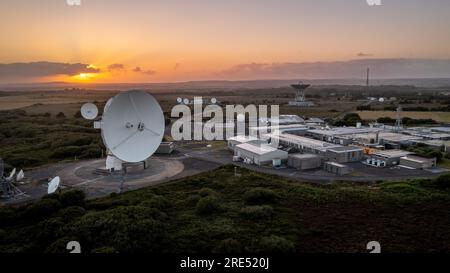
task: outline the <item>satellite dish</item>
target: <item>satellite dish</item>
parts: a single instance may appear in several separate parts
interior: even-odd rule
[[[16,177],[16,181],[19,181],[23,180],[24,176],[24,174],[23,170],[20,170]]]
[[[104,109],[103,113],[105,113],[109,107],[113,99],[114,98],[109,98],[104,107]]]
[[[181,104],[183,101],[183,99],[179,97],[177,99],[177,103]]]
[[[103,115],[102,120],[102,137],[105,145],[114,156],[123,161],[128,162],[139,162],[144,160],[151,156],[159,146],[162,140],[164,133],[164,116],[161,107],[153,96],[145,92],[139,91],[131,91],[118,94],[115,96],[107,110]]]
[[[189,104],[189,100],[190,99],[186,98],[184,100],[183,98],[183,103],[187,105]]]
[[[56,192],[56,191],[58,188],[60,184],[60,177],[58,176],[54,177],[48,184],[48,194],[52,194],[52,193]]]
[[[386,100],[383,98],[379,98],[379,102],[384,102]]]
[[[217,99],[213,97],[212,99],[211,97],[211,102],[212,104],[216,104],[217,103]]]
[[[98,114],[98,109],[96,105],[92,103],[86,103],[82,105],[81,110],[81,114],[85,119],[92,120],[96,118]]]
[[[16,168],[14,168],[11,172],[8,178],[6,179],[11,180],[12,180],[14,176],[16,173]]]

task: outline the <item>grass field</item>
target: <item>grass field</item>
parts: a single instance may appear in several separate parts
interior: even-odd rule
[[[24,207],[0,209],[0,252],[65,252],[66,242],[73,240],[80,241],[84,253],[97,252],[216,253],[301,252],[366,252],[367,241],[380,241],[383,253],[396,252],[450,252],[450,178],[438,180],[420,180],[405,182],[387,182],[375,185],[342,183],[322,186],[290,181],[282,178],[240,169],[241,177],[234,177],[234,166],[225,166],[213,171],[169,183],[103,198],[85,201],[79,191],[69,191],[48,196],[36,203]]]
[[[450,123],[450,112],[424,112],[406,111],[402,111],[402,117],[408,117],[414,119],[432,119],[438,122]],[[396,111],[357,111],[356,113],[360,115],[363,120],[375,120],[382,117],[389,117],[395,119],[396,117]]]

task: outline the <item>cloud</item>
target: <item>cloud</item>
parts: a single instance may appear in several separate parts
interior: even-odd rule
[[[450,60],[428,59],[359,59],[358,60],[331,62],[287,63],[257,63],[239,64],[225,70],[215,73],[215,77],[222,79],[287,79],[302,78],[309,79],[342,78],[363,78],[365,75],[366,68],[370,67],[372,77],[377,78],[416,78],[439,77],[446,78],[450,77]]]
[[[152,75],[156,74],[156,71],[152,70],[144,70],[142,69],[138,66],[136,67],[131,71],[138,73],[140,73],[148,75]]]
[[[0,77],[10,77],[14,78],[27,77],[41,77],[59,75],[65,75],[70,76],[77,75],[81,73],[99,73],[100,71],[98,68],[89,67],[89,64],[77,63],[66,63],[52,62],[42,61],[40,62],[16,63],[0,64]]]
[[[109,71],[118,70],[123,70],[125,69],[125,65],[124,64],[116,63],[114,64],[112,64],[107,67],[107,68]]]
[[[369,53],[360,52],[356,55],[359,57],[369,57],[374,55],[370,53]]]

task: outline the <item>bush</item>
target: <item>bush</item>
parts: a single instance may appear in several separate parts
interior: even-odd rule
[[[259,188],[255,188],[248,191],[244,194],[244,200],[249,204],[257,204],[272,203],[276,203],[279,197],[278,196],[275,192],[269,189]]]
[[[242,247],[240,243],[236,240],[231,238],[227,238],[227,239],[222,240],[213,251],[215,253],[233,253],[233,254],[242,252]]]
[[[56,116],[58,118],[65,118],[66,116],[63,112],[59,112]]]
[[[66,191],[60,194],[60,200],[63,206],[67,207],[70,206],[80,206],[80,207],[84,206],[85,202],[85,193],[81,190],[76,189],[72,190]]]
[[[79,206],[70,206],[59,211],[58,215],[66,222],[69,222],[84,215],[86,212],[84,208]]]
[[[273,209],[272,207],[267,205],[262,205],[264,206],[249,206],[245,207],[240,210],[240,215],[244,218],[253,220],[268,219],[272,217],[273,215]]]
[[[213,196],[202,197],[197,203],[196,208],[197,213],[200,214],[206,215],[211,214],[220,210],[220,205],[219,200],[217,197]]]
[[[218,195],[217,194],[217,192],[209,188],[203,188],[198,191],[200,192],[198,192],[201,197],[212,196]]]
[[[294,244],[290,241],[286,240],[285,238],[273,235],[265,237],[264,237],[259,241],[258,246],[258,250],[259,252],[270,253],[283,253],[294,252],[295,248],[294,249]]]
[[[146,200],[142,202],[141,201],[141,206],[149,207],[158,209],[159,210],[163,210],[169,207],[170,207],[170,203],[165,197],[158,195],[154,195],[150,200]]]
[[[450,174],[445,174],[438,177],[432,181],[431,186],[437,189],[445,190],[449,190],[450,188]]]
[[[92,248],[91,253],[103,254],[107,254],[120,253],[113,247],[101,247],[97,248],[93,249]]]
[[[24,219],[41,219],[47,217],[56,212],[61,208],[61,204],[58,200],[52,199],[41,199],[40,201],[27,207],[24,212]]]

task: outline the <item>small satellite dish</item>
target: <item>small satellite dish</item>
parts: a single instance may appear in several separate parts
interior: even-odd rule
[[[183,103],[187,105],[189,104],[189,100],[190,99],[186,98],[184,100],[183,98]]]
[[[180,104],[183,102],[183,99],[179,97],[177,99],[177,103]]]
[[[96,118],[98,114],[98,109],[96,105],[92,103],[86,103],[82,105],[81,110],[81,114],[85,119],[92,120]]]
[[[151,156],[159,146],[162,140],[164,133],[164,117],[163,112],[159,104],[153,96],[145,92],[139,91],[130,91],[116,95],[102,118],[102,137],[105,145],[114,156],[123,161],[128,162],[139,162],[144,160]]]
[[[52,193],[56,192],[56,191],[58,188],[60,184],[60,177],[58,176],[54,177],[48,184],[48,194],[52,194]]]
[[[212,104],[216,104],[217,103],[217,99],[213,97],[212,99],[211,97],[211,102]]]
[[[379,102],[384,102],[386,100],[383,98],[379,98]]]
[[[14,176],[16,173],[16,168],[14,168],[11,172],[8,178],[6,179],[11,180],[12,180]]]
[[[23,170],[20,170],[16,177],[16,181],[19,181],[23,180],[24,176],[24,174]]]

